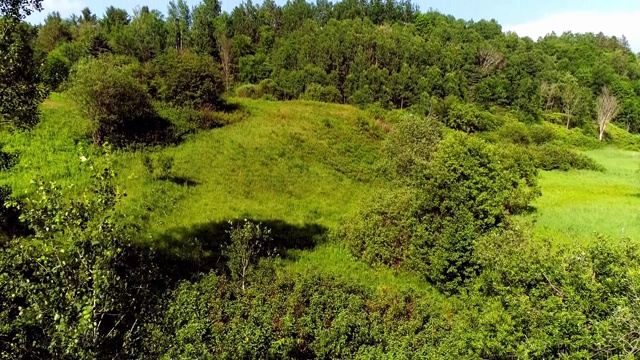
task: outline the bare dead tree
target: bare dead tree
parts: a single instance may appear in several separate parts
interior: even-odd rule
[[[504,56],[499,52],[492,48],[487,49],[481,49],[479,52],[479,60],[481,72],[485,75],[488,75],[492,72],[497,68],[503,64],[504,60]]]
[[[601,94],[597,99],[597,120],[599,127],[599,140],[602,141],[604,137],[605,130],[609,123],[616,117],[620,110],[620,106],[617,100],[613,94],[612,94],[607,86],[604,86]]]
[[[543,81],[540,87],[541,96],[545,102],[545,110],[547,111],[553,109],[556,100],[557,94],[557,84],[552,84],[546,81]]]
[[[563,111],[567,117],[567,129],[569,129],[571,120],[579,105],[580,105],[581,97],[580,91],[577,87],[571,86],[566,86],[561,94],[562,100]]]
[[[221,63],[224,77],[225,87],[226,91],[228,91],[230,87],[232,80],[231,59],[232,45],[232,40],[226,36],[221,36],[219,42]]]

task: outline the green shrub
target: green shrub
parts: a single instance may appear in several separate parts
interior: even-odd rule
[[[552,127],[548,126],[544,124],[534,124],[529,127],[529,131],[533,144],[539,145],[554,141],[558,136]]]
[[[495,116],[488,112],[478,109],[476,105],[469,103],[463,103],[455,101],[449,108],[445,119],[445,123],[448,127],[465,132],[470,133],[481,131],[488,131],[496,128],[499,123],[499,119]]]
[[[548,144],[537,146],[530,147],[530,149],[537,168],[544,170],[558,170],[567,171],[571,169],[604,171],[604,168],[593,159],[583,154],[578,153],[564,146]]]
[[[259,85],[249,84],[239,86],[236,90],[236,96],[243,98],[257,99],[262,97],[263,96],[262,89]]]
[[[258,84],[245,84],[238,87],[235,92],[236,96],[244,98],[258,99],[268,97],[274,99],[278,99],[278,93],[277,84],[273,80],[269,79],[265,79]]]
[[[536,162],[529,149],[525,147],[517,145],[501,145],[496,147],[497,153],[501,166],[510,175],[511,183],[510,192],[506,204],[506,208],[510,214],[518,214],[530,210],[530,203],[542,194],[537,182],[538,170],[536,166]]]
[[[52,183],[37,182],[38,189],[24,201],[21,218],[33,231],[33,237],[13,240],[0,246],[0,318],[2,322],[0,358],[64,358],[89,359],[122,357],[131,358],[140,357],[140,340],[144,334],[143,317],[152,318],[159,300],[157,291],[165,287],[167,269],[159,266],[158,257],[151,251],[135,246],[129,236],[132,232],[112,210],[120,196],[111,182],[115,174],[109,169],[95,166],[94,185],[85,190],[81,201],[68,201],[60,187]]]
[[[353,254],[370,264],[377,265],[384,265],[394,267],[404,267],[411,256],[411,250],[417,238],[425,234],[421,230],[419,200],[422,195],[417,190],[407,187],[403,187],[398,189],[375,194],[368,203],[362,204],[361,209],[346,220],[335,235],[337,240],[345,242]]]
[[[472,259],[475,241],[505,224],[509,215],[521,212],[527,208],[530,201],[540,194],[536,184],[536,170],[527,154],[511,154],[507,156],[481,140],[458,132],[449,135],[437,145],[435,152],[430,153],[429,146],[425,146],[429,161],[419,167],[424,173],[413,182],[415,189],[395,191],[387,195],[375,195],[371,202],[347,220],[338,233],[348,245],[354,254],[370,263],[404,267],[416,271],[443,290],[455,292],[468,279],[474,277],[478,270]],[[406,146],[421,148],[410,143]]]
[[[498,131],[498,135],[500,138],[500,140],[507,141],[514,144],[523,145],[530,145],[533,141],[529,128],[526,124],[519,122],[508,122],[502,127]]]
[[[332,103],[340,103],[342,99],[342,96],[340,92],[336,87],[332,86],[322,86],[316,83],[312,83],[307,86],[305,92],[301,97],[302,99]]]
[[[63,82],[68,79],[71,67],[71,62],[64,56],[63,56],[59,50],[54,50],[48,54],[42,66],[42,75],[43,83],[52,90],[57,90]]]
[[[547,112],[543,113],[543,115],[544,120],[553,124],[558,125],[566,126],[567,120],[566,114],[557,112]]]
[[[73,42],[67,42],[63,43],[57,47],[54,51],[57,52],[66,59],[73,65],[83,58],[91,55],[87,44],[77,41]]]
[[[145,87],[137,81],[135,76],[141,72],[140,66],[136,61],[129,58],[108,56],[99,59],[87,58],[80,61],[74,69],[71,92],[74,98],[94,126],[93,139],[95,144],[102,144],[108,142],[121,146],[136,141],[144,141],[164,135],[162,125],[157,116]]]
[[[437,148],[438,144],[442,138],[442,125],[434,119],[422,117],[402,112],[393,115],[394,128],[387,137],[384,147],[386,158],[387,166],[394,176],[404,179],[413,179],[424,178],[425,169],[430,161],[433,153]]]
[[[242,223],[237,224],[231,228],[228,232],[230,239],[229,243],[225,248],[223,252],[228,259],[227,264],[231,276],[231,280],[239,284],[242,292],[246,291],[260,255],[269,248],[272,240],[271,235],[271,230],[258,224],[246,220]]]
[[[625,344],[634,337],[629,331],[630,327],[637,327],[640,316],[634,304],[634,297],[628,295],[637,292],[639,283],[636,278],[640,253],[637,244],[626,242],[619,243],[600,236],[587,246],[572,244],[568,246],[535,240],[522,229],[509,229],[481,239],[476,246],[475,259],[483,271],[473,282],[473,292],[465,301],[470,307],[473,302],[484,309],[491,308],[487,304],[494,301],[499,304],[494,311],[506,315],[504,333],[501,346],[489,347],[487,342],[479,357],[488,357],[499,352],[517,354],[516,358],[533,353],[542,358],[558,358],[568,354],[598,358],[626,357],[629,349]],[[484,331],[491,331],[495,325],[488,310],[482,310],[488,313],[484,317],[488,322],[467,333],[468,341],[480,340]]]
[[[270,79],[265,79],[261,81],[258,85],[262,94],[262,97],[266,96],[270,96],[274,99],[278,99],[278,91],[276,82]]]
[[[159,179],[163,180],[170,179],[172,175],[172,171],[174,163],[174,158],[170,156],[162,154],[152,157],[147,154],[142,158],[142,162],[145,169],[150,176],[155,179]]]
[[[171,51],[153,60],[156,76],[153,83],[157,91],[157,95],[160,100],[182,107],[201,108],[207,108],[214,109],[219,107],[223,101],[224,85],[219,67],[210,56],[201,55],[185,51],[181,53]]]

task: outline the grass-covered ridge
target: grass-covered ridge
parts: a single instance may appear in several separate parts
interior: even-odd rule
[[[251,100],[237,100],[233,103],[251,115],[239,123],[190,135],[180,144],[171,147],[135,151],[119,150],[114,153],[118,182],[127,195],[121,204],[122,212],[146,217],[149,233],[157,234],[240,218],[283,221],[300,225],[311,223],[332,227],[359,200],[384,182],[375,173],[382,143],[382,130],[364,112],[350,106],[299,101],[283,103]],[[22,156],[19,164],[11,171],[3,174],[3,183],[11,185],[19,195],[34,188],[31,180],[38,178],[82,187],[88,180],[81,168],[80,156],[101,158],[100,152],[91,145],[90,124],[80,114],[67,95],[54,94],[42,107],[43,120],[33,131],[14,135],[7,134],[5,150],[19,152]],[[146,154],[171,156],[175,159],[171,179],[157,180],[148,175],[142,160]]]

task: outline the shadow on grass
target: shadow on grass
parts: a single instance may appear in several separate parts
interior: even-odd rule
[[[172,272],[176,271],[176,280],[187,279],[201,273],[213,270],[224,271],[227,260],[223,254],[223,250],[230,240],[227,231],[231,230],[232,224],[226,221],[207,223],[185,228],[171,229],[155,240],[160,250],[166,257],[164,266],[168,269],[173,268]],[[312,249],[323,241],[328,230],[326,227],[317,224],[293,225],[281,220],[270,220],[246,219],[270,229],[273,241],[263,250],[263,254],[274,251],[283,256],[287,256],[287,250],[293,250]]]
[[[173,176],[169,177],[163,177],[158,180],[161,180],[168,181],[178,185],[189,187],[194,187],[200,185],[200,183],[188,177],[182,176]]]
[[[106,141],[119,148],[143,148],[147,146],[163,146],[178,145],[184,141],[186,136],[202,130],[207,130],[222,127],[240,121],[246,117],[248,113],[240,104],[219,104],[214,108],[205,108],[199,109],[175,107],[165,103],[158,103],[144,118],[129,119],[117,125],[105,125],[94,133],[94,143],[101,144]]]

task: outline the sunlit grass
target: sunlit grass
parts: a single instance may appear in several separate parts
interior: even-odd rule
[[[343,217],[374,191],[389,185],[377,175],[376,162],[381,155],[382,137],[380,129],[361,110],[348,106],[299,101],[277,102],[233,99],[235,103],[250,114],[242,122],[189,136],[180,145],[142,151],[119,150],[114,153],[115,168],[118,173],[117,183],[127,194],[118,209],[138,223],[142,219],[144,237],[150,241],[169,236],[174,241],[190,241],[191,230],[240,218],[280,221],[297,226],[318,225],[329,231],[335,229]],[[540,173],[543,196],[534,203],[536,211],[527,217],[535,222],[535,234],[557,242],[592,241],[595,233],[604,233],[615,239],[627,236],[640,239],[640,154],[606,147],[586,153],[606,167],[606,172],[578,171]],[[42,107],[42,122],[30,132],[2,135],[6,150],[21,152],[20,162],[12,171],[0,174],[0,182],[11,185],[18,195],[34,189],[31,180],[39,178],[74,185],[79,190],[88,184],[90,172],[83,168],[79,156],[100,157],[101,152],[91,144],[89,123],[65,95],[54,94]],[[355,259],[342,244],[328,242],[308,250],[291,250],[280,264],[283,271],[305,272],[310,269],[376,288],[394,287],[435,294],[434,290],[419,277],[385,268],[373,268]],[[148,153],[169,155],[176,159],[172,175],[179,181],[155,180],[146,171],[141,160]]]
[[[596,232],[607,235],[614,239],[628,237],[640,240],[640,175],[638,171],[640,164],[640,153],[609,148],[585,152],[606,168],[606,172],[580,171],[561,172],[557,171],[541,173],[540,179],[543,195],[533,204],[537,210],[532,216],[535,222],[537,236],[552,238],[556,241],[592,241]]]

